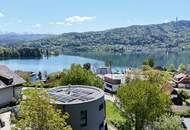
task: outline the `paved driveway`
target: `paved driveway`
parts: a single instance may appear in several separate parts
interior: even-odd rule
[[[10,122],[10,118],[11,112],[6,112],[1,114],[0,113],[0,118],[4,123],[5,121],[5,125],[2,129],[1,127],[0,130],[11,130]]]

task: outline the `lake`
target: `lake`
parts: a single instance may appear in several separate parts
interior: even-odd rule
[[[108,61],[112,61],[113,71],[122,70],[122,71],[126,70],[128,67],[132,67],[137,68],[141,66],[143,61],[148,58],[151,57],[155,58],[156,65],[165,66],[170,65],[168,64],[173,64],[177,66],[182,63],[185,64],[190,64],[190,52],[181,52],[175,53],[171,52],[171,53],[162,52],[158,52],[156,53],[129,53],[123,54],[103,53],[69,53],[62,55],[58,56],[44,57],[40,59],[8,59],[0,60],[0,64],[2,64],[7,65],[10,69],[15,70],[22,70],[38,72],[39,71],[46,71],[49,73],[60,71],[64,69],[69,69],[71,64],[75,63],[83,65],[85,63],[91,63],[93,67],[92,68],[94,69],[100,66],[104,66]]]

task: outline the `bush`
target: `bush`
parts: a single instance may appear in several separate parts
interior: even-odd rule
[[[178,116],[168,114],[164,114],[166,115],[162,115],[159,119],[158,117],[158,120],[153,123],[154,128],[156,129],[154,130],[185,130],[182,125],[182,122],[180,117]]]
[[[183,98],[183,102],[184,101],[189,98],[188,94],[189,93],[184,90],[180,90],[179,93],[179,95]]]

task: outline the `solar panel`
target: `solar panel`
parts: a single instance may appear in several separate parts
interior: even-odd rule
[[[93,97],[87,96],[81,96],[80,99],[90,100],[94,98]]]
[[[63,97],[61,101],[66,102],[70,102],[76,99],[70,96],[65,96],[67,97]]]
[[[72,93],[74,94],[72,94],[69,96],[76,97],[80,97],[80,94]]]
[[[81,90],[81,94],[82,93],[89,95],[93,93],[92,91]]]
[[[73,89],[72,92],[75,93],[80,93],[82,91],[79,89]]]
[[[53,89],[49,90],[49,95],[54,98],[55,98],[60,102],[66,103],[73,102],[88,101],[94,98],[94,96],[97,96],[93,94],[96,92],[94,90],[90,90],[85,88],[66,88],[62,87],[62,88]]]

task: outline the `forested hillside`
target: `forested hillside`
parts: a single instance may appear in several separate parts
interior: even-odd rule
[[[136,25],[123,28],[119,28],[102,31],[91,32],[77,33],[66,33],[52,38],[48,38],[37,40],[26,42],[20,42],[14,45],[16,47],[28,47],[41,48],[56,49],[60,49],[64,51],[107,51],[115,52],[138,51],[146,51],[159,50],[157,51],[167,50],[176,51],[181,50],[190,49],[190,21],[180,21],[176,22],[172,22],[160,24],[146,25]]]

